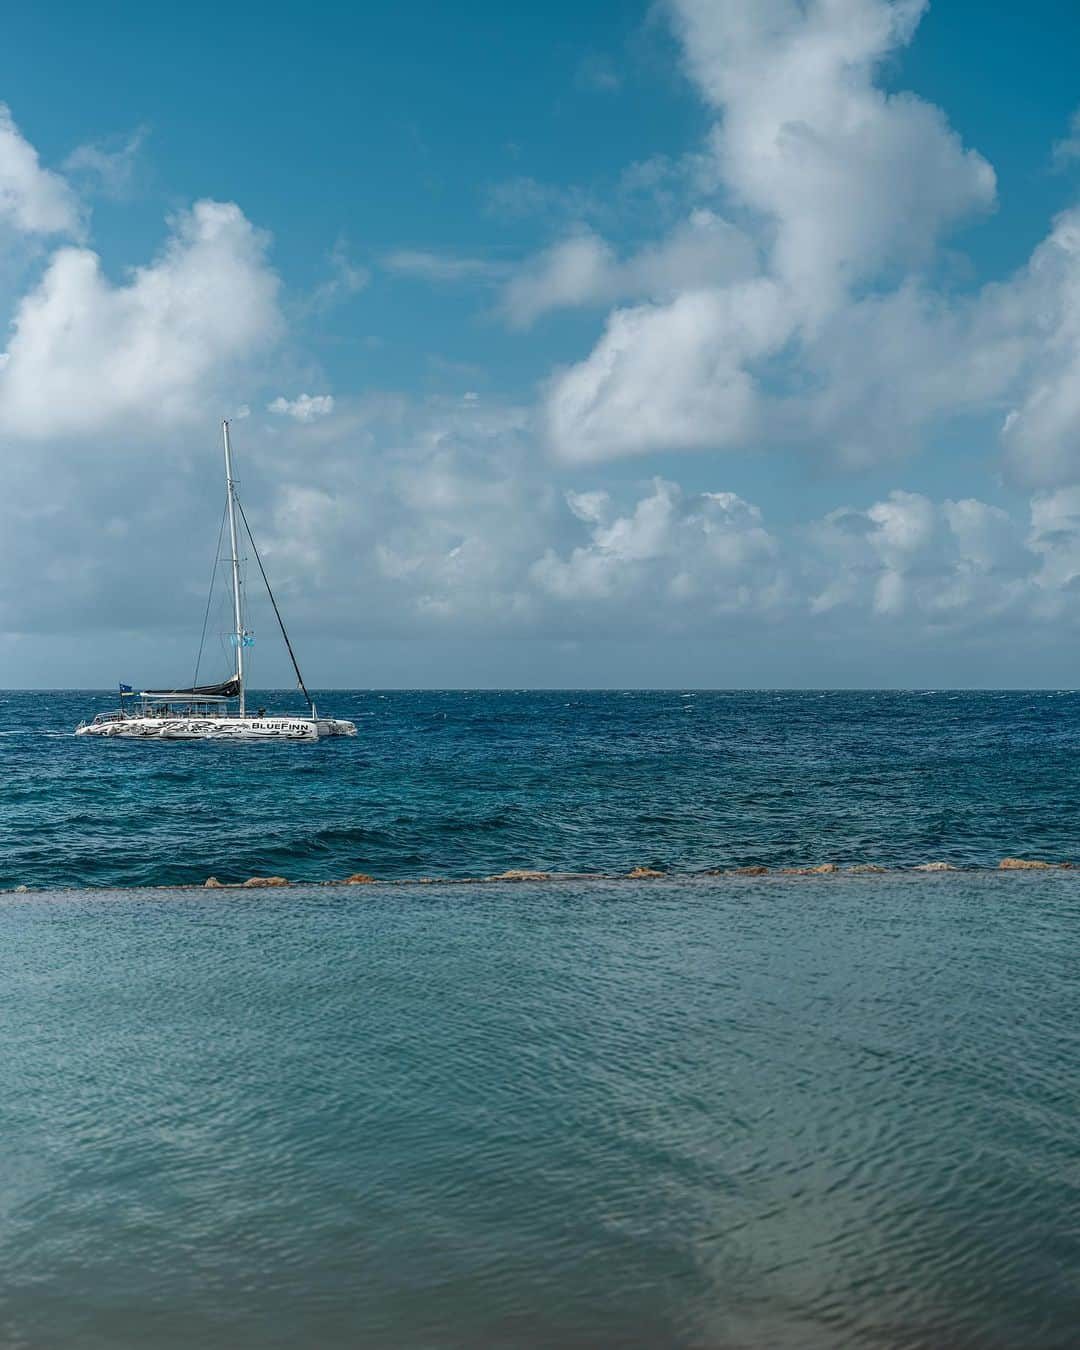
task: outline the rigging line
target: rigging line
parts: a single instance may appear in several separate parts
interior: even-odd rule
[[[308,692],[283,621],[270,585],[257,547],[241,503],[237,497],[236,504],[238,509],[269,597],[296,674],[299,686],[314,716],[315,712],[315,705]]]
[[[203,653],[208,620],[213,598],[214,585],[220,560],[221,545],[223,537],[227,505],[223,511],[215,555],[201,635],[192,687],[197,687]]]

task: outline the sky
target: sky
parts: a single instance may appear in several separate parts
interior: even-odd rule
[[[230,417],[241,496],[311,687],[680,687],[1077,686],[1080,677],[1080,12],[1071,0],[991,7],[968,0],[549,0],[543,7],[465,2],[70,7],[45,2],[6,13],[0,76],[0,687],[174,685],[192,673],[223,510],[220,421]],[[250,575],[253,684],[288,685],[288,660]],[[216,591],[203,677],[225,674],[224,609]]]

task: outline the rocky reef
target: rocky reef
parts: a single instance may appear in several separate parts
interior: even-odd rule
[[[781,878],[835,876],[867,876],[954,872],[985,873],[1073,870],[1075,865],[1071,861],[1053,862],[1008,856],[991,866],[961,866],[945,861],[930,861],[891,868],[870,861],[841,865],[833,861],[803,866],[789,866],[773,869],[761,864],[708,868],[690,872],[665,871],[652,866],[638,865],[624,872],[552,872],[530,868],[510,868],[498,873],[471,877],[425,876],[402,878],[379,878],[366,872],[357,872],[343,878],[317,881],[305,879],[291,880],[279,875],[256,875],[243,880],[224,881],[212,874],[204,882],[161,886],[124,888],[172,891],[199,889],[245,890],[284,887],[289,885],[332,887],[364,885],[390,886],[445,885],[481,885],[515,883],[560,883],[591,880],[610,882],[652,880],[688,883],[717,878]],[[18,885],[0,894],[24,894],[39,889]],[[118,888],[50,887],[42,890],[112,890]]]

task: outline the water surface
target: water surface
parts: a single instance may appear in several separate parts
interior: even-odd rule
[[[1059,873],[292,889],[275,892],[106,892],[2,897],[0,964],[0,1345],[27,1350],[250,1350],[301,1345],[399,1350],[709,1347],[919,1350],[1072,1347],[1080,1320],[1080,1167],[1076,953],[1080,875]]]
[[[72,738],[78,720],[115,703],[115,694],[0,694],[0,886],[165,884],[275,873],[296,880],[319,880],[364,871],[383,877],[484,875],[512,868],[604,872],[645,865],[678,871],[757,864],[773,867],[834,862],[906,865],[937,859],[960,865],[994,865],[1005,855],[1025,854],[1078,862],[1077,811],[1080,804],[1080,694],[1043,692],[579,692],[537,691],[369,692],[319,694],[320,708],[356,720],[360,735],[316,744],[160,743]],[[297,707],[294,696],[252,695],[274,711]]]

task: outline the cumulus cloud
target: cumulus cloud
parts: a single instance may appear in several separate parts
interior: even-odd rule
[[[914,0],[671,0],[686,62],[716,123],[697,155],[631,165],[623,191],[663,198],[666,227],[649,243],[617,244],[579,223],[585,197],[569,192],[554,242],[521,264],[404,249],[382,260],[387,271],[436,283],[481,282],[510,326],[525,329],[558,309],[605,309],[590,351],[549,377],[537,409],[504,404],[495,393],[412,402],[399,396],[301,393],[247,374],[282,332],[277,280],[266,259],[266,240],[235,205],[202,201],[176,219],[160,256],[116,280],[88,247],[59,247],[16,310],[0,368],[0,427],[13,453],[0,510],[0,630],[52,632],[121,620],[152,629],[202,615],[192,542],[216,530],[206,466],[218,464],[217,411],[247,398],[257,410],[240,435],[246,505],[276,587],[309,631],[339,636],[583,636],[658,632],[720,640],[780,628],[809,647],[824,632],[865,648],[867,636],[923,638],[1043,624],[1046,634],[1076,622],[1080,578],[1080,212],[1066,212],[1016,275],[983,288],[944,289],[935,282],[935,251],[955,226],[993,208],[994,174],[929,103],[881,88],[879,67],[910,38],[924,6]],[[781,522],[705,466],[691,489],[643,467],[644,484],[600,471],[605,460],[662,451],[808,446],[848,467],[898,459],[949,418],[992,415],[1000,426],[1010,474],[1035,495],[1009,511],[976,496],[844,490],[858,504]],[[79,236],[79,203],[63,178],[44,169],[9,119],[0,122],[0,217],[24,233]],[[341,242],[309,310],[356,293],[368,280]],[[114,473],[113,447],[131,423],[152,427],[154,452]],[[33,588],[23,585],[24,559],[47,529],[51,559]],[[519,204],[549,199],[533,180],[519,180]],[[191,429],[209,422],[204,456]],[[91,154],[69,172],[96,172]]]
[[[888,95],[874,83],[883,58],[910,40],[927,0],[780,0],[716,5],[712,0],[672,0],[690,70],[709,103],[724,115],[711,134],[723,178],[742,203],[774,224],[773,267],[812,316],[831,306],[844,291],[891,262],[922,262],[944,230],[966,216],[990,209],[997,186],[992,168],[977,152],[965,149],[939,109],[908,93]]]
[[[990,632],[1004,619],[1015,628],[1080,616],[1080,497],[1074,488],[1035,494],[1025,515],[973,497],[940,499],[899,489],[865,503],[780,525],[752,501],[725,489],[690,490],[664,477],[616,487],[592,479],[559,488],[535,460],[529,411],[514,406],[437,400],[407,406],[343,405],[327,437],[311,445],[291,441],[288,427],[269,445],[258,476],[263,489],[249,511],[276,586],[339,635],[540,634],[556,638],[655,632],[717,638],[779,626],[809,642],[823,632],[861,646],[872,631],[888,638]]]
[[[564,457],[582,463],[659,450],[731,446],[746,442],[756,430],[758,411],[756,383],[746,364],[780,350],[790,334],[782,293],[775,282],[761,278],[724,288],[687,291],[666,305],[644,305],[612,312],[603,337],[588,360],[556,375],[550,386],[546,408],[548,436]]]
[[[876,82],[882,62],[910,39],[925,7],[921,0],[730,0],[671,0],[670,8],[693,80],[718,117],[692,177],[698,192],[720,191],[742,220],[737,237],[754,239],[735,273],[699,249],[689,269],[668,272],[669,292],[638,270],[636,295],[626,267],[617,286],[612,250],[594,235],[572,253],[562,244],[533,265],[551,293],[648,300],[650,304],[614,309],[592,354],[554,377],[547,389],[547,424],[555,453],[573,462],[670,449],[805,444],[842,462],[860,465],[910,451],[930,421],[989,406],[1005,397],[1027,367],[1029,310],[998,293],[958,302],[934,292],[923,273],[949,229],[994,207],[996,188],[993,168],[975,151],[965,148],[940,110],[909,93],[888,94]],[[518,321],[538,307],[527,275],[509,288],[520,304],[507,312]],[[653,264],[686,242],[676,230],[644,254]],[[748,323],[748,295],[766,297],[766,322]],[[676,372],[667,369],[663,352],[673,339],[681,357]]]
[[[1029,374],[1019,403],[1007,414],[1002,433],[1009,467],[1022,482],[1054,485],[1074,479],[1080,471],[1080,207],[1059,216],[1050,235],[1036,251],[1026,272],[1000,296],[999,302],[1028,324]]]
[[[317,599],[320,614],[344,634],[362,628],[395,635],[519,625],[536,612],[525,583],[528,566],[541,554],[552,527],[554,493],[531,465],[528,412],[515,406],[437,398],[418,407],[377,400],[344,406],[323,440],[300,455],[285,430],[274,446],[276,488],[255,512],[264,554],[279,585]],[[313,456],[318,456],[317,484],[312,484]]]
[[[343,405],[337,430],[301,458],[298,444],[275,443],[266,494],[252,512],[277,585],[317,602],[310,608],[341,633],[503,635],[540,633],[557,638],[650,631],[708,638],[780,626],[808,641],[824,631],[862,645],[871,631],[889,637],[993,632],[1001,619],[1016,627],[1075,618],[1080,611],[1080,497],[1074,488],[1036,494],[1024,515],[973,497],[939,499],[899,489],[865,503],[780,525],[762,507],[724,488],[692,491],[666,478],[617,487],[591,479],[558,488],[534,457],[529,412],[512,406],[436,400],[424,404],[368,410]]]
[[[0,425],[6,433],[33,438],[91,433],[134,417],[156,427],[207,417],[229,376],[279,335],[278,280],[266,261],[266,239],[234,204],[202,201],[174,219],[170,238],[156,261],[135,269],[127,283],[115,284],[105,275],[98,255],[86,248],[64,247],[53,255],[39,284],[18,304],[0,378]]]
[[[1041,560],[1037,581],[1042,592],[1038,606],[1039,612],[1054,618],[1060,610],[1062,596],[1076,597],[1080,592],[1080,487],[1074,486],[1036,495],[1032,500],[1030,529],[1025,543],[1028,550]]]
[[[278,396],[268,406],[268,411],[277,415],[287,416],[298,422],[308,423],[332,413],[334,409],[334,398],[330,395],[319,395],[313,396],[303,393],[293,400],[288,400],[283,396]]]
[[[746,235],[708,209],[697,209],[665,239],[620,260],[611,247],[594,232],[582,232],[561,241],[525,265],[502,289],[501,308],[515,327],[527,328],[541,315],[561,308],[611,304],[624,299],[670,300],[688,289],[725,283],[752,275],[757,269],[756,247]]]
[[[1002,621],[1011,629],[1075,622],[1080,611],[1080,489],[1062,489],[1032,498],[1027,522],[977,498],[934,500],[923,494],[897,490],[863,508],[838,508],[821,518],[781,528],[771,527],[761,509],[729,492],[692,493],[659,478],[636,501],[620,506],[606,493],[567,494],[567,506],[584,538],[566,547],[550,547],[529,569],[530,584],[561,613],[563,624],[578,631],[627,631],[635,629],[691,635],[731,634],[733,621],[767,632],[780,624],[804,641],[844,634],[856,648],[869,634],[915,641],[1000,633]]]
[[[7,106],[0,102],[0,219],[20,232],[35,235],[57,234],[81,237],[84,224],[77,196],[61,175],[42,167],[37,151],[21,134]]]
[[[811,560],[807,575],[825,580],[809,597],[810,612],[821,615],[839,607],[857,607],[884,619],[914,614],[940,624],[989,620],[1004,610],[1019,608],[1031,595],[1038,559],[1024,547],[1022,531],[1002,509],[973,499],[936,503],[922,494],[897,490],[865,510],[839,509],[807,529]]]
[[[884,88],[881,68],[912,40],[927,4],[918,0],[666,0],[688,73],[715,121],[701,149],[678,160],[654,159],[631,165],[616,196],[633,190],[667,210],[673,196],[682,198],[681,219],[652,241],[628,251],[581,224],[529,259],[513,264],[426,254],[398,254],[398,270],[440,281],[480,280],[497,288],[497,309],[512,328],[526,329],[554,310],[593,307],[608,311],[592,350],[554,371],[544,385],[542,419],[553,455],[572,465],[665,451],[800,448],[848,469],[899,461],[963,418],[1021,487],[1050,489],[1080,479],[1080,207],[1061,214],[1025,266],[1006,279],[972,287],[942,286],[943,246],[956,228],[986,215],[996,204],[995,171],[977,150],[965,146],[941,110],[912,93]],[[528,179],[517,182],[522,202],[539,202],[539,186]],[[1071,132],[1055,149],[1059,164],[1074,155]]]
[[[551,548],[531,567],[530,578],[546,595],[571,606],[613,605],[621,619],[629,606],[650,623],[670,627],[681,611],[714,618],[733,612],[752,610],[759,616],[784,602],[788,583],[779,564],[779,543],[764,527],[760,510],[731,492],[684,493],[677,484],[658,479],[628,513],[618,514],[605,494],[569,494],[568,503],[574,515],[588,526],[589,539],[562,558]]]
[[[725,649],[766,635],[761,671],[784,678],[767,656],[770,633],[807,652],[796,679],[815,679],[815,650],[864,654],[903,642],[948,642],[954,655],[965,643],[1038,629],[1053,643],[1080,617],[1080,499],[1075,488],[1037,493],[1026,516],[973,497],[941,500],[901,489],[812,519],[773,521],[768,510],[717,482],[712,490],[690,489],[666,478],[614,485],[587,470],[560,484],[536,454],[530,410],[487,400],[438,399],[420,402],[339,399],[333,416],[305,426],[283,416],[271,437],[256,414],[238,428],[234,443],[248,516],[295,639],[317,658],[329,643],[409,638],[433,641],[541,638],[556,642],[668,635]],[[65,474],[40,474],[42,449],[25,468],[14,462],[0,507],[0,632],[68,635],[117,628],[197,637],[221,505],[214,482],[221,455],[214,427],[195,441],[190,431],[157,440],[154,455],[126,460],[123,473],[110,473],[107,454],[68,460]],[[18,560],[39,549],[43,530],[50,538],[48,566],[28,586]],[[270,634],[274,620],[252,590],[252,626]],[[170,646],[153,678],[176,678]],[[255,648],[260,672],[269,670],[274,643]]]

